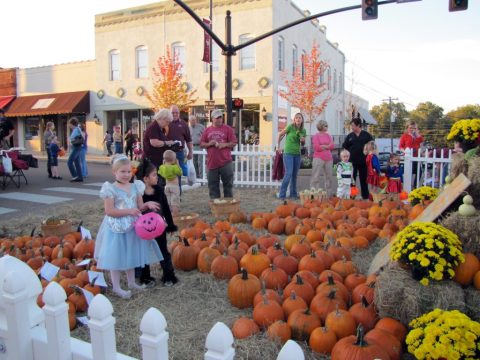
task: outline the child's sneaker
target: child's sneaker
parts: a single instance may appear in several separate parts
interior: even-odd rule
[[[175,284],[171,281],[166,281],[164,284],[165,287],[171,287]]]

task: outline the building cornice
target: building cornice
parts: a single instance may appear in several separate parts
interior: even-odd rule
[[[122,23],[153,18],[158,16],[179,15],[190,17],[182,8],[173,1],[169,0],[148,5],[124,9],[112,12],[95,15],[95,27],[99,28]],[[249,9],[252,5],[252,3],[270,3],[274,0],[221,0],[223,1],[213,0],[212,8],[217,8],[231,6],[246,5]],[[198,14],[210,8],[210,0],[186,0],[185,3],[194,11]]]

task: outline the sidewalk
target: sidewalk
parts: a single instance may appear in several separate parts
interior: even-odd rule
[[[112,158],[105,155],[89,154],[88,152],[86,155],[86,159],[88,163],[109,164],[110,164],[110,159]],[[48,155],[44,152],[31,152],[32,155],[36,158],[40,160],[46,160]],[[61,161],[65,162],[68,160],[68,156],[64,156],[62,157],[58,157],[58,160]]]

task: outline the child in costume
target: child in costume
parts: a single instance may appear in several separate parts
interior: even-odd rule
[[[60,150],[59,146],[58,145],[58,140],[57,136],[53,136],[50,141],[49,148],[50,155],[51,159],[51,163],[50,163],[52,175],[52,179],[60,180],[63,178],[59,176],[58,163],[58,158]]]
[[[98,268],[110,271],[113,293],[122,298],[131,298],[131,291],[122,289],[120,285],[120,271],[126,271],[127,281],[129,289],[143,289],[144,287],[135,283],[135,268],[149,264],[153,258],[160,262],[163,258],[157,242],[143,240],[138,237],[135,231],[134,224],[137,217],[141,215],[141,211],[148,210],[159,210],[159,205],[153,202],[144,203],[142,198],[145,188],[143,182],[137,180],[131,183],[132,173],[131,163],[127,156],[120,154],[112,158],[112,170],[116,180],[112,183],[105,182],[100,191],[100,197],[104,200],[105,216],[101,224],[96,238],[95,253]]]
[[[167,247],[167,233],[177,231],[177,227],[174,223],[167,199],[163,189],[158,183],[158,179],[157,170],[154,164],[144,159],[136,174],[137,178],[145,183],[145,190],[143,196],[144,202],[155,202],[160,205],[158,213],[163,216],[167,223],[167,227],[164,233],[155,239],[163,255],[163,259],[160,263],[163,273],[161,280],[165,286],[171,286],[178,282],[178,280],[175,274],[170,254]],[[150,273],[150,266],[146,265],[138,270],[140,282],[147,286],[151,286],[155,285],[155,280]]]
[[[387,168],[386,174],[388,179],[387,192],[390,193],[401,193],[402,191],[404,168],[400,164],[400,157],[398,154],[392,153],[390,156]]]
[[[381,172],[380,167],[380,163],[377,154],[377,147],[374,141],[371,141],[365,144],[364,151],[365,156],[366,154],[367,177],[367,183],[369,188],[369,192],[374,193],[378,193],[380,185],[380,174]]]
[[[166,150],[163,155],[163,164],[159,167],[158,174],[164,178],[166,182],[165,189],[165,194],[167,197],[168,203],[172,212],[173,216],[177,216],[179,212],[180,202],[180,189],[178,183],[178,176],[182,176],[182,170],[178,163],[175,152],[171,150]]]
[[[341,160],[336,166],[336,170],[338,183],[337,192],[337,197],[343,199],[350,199],[350,190],[352,182],[353,165],[349,162],[350,154],[348,150],[344,149],[340,153]]]

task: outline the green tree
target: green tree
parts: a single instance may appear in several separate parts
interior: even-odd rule
[[[469,119],[480,118],[480,105],[478,104],[472,105],[474,104],[470,104],[458,107],[456,107],[458,108],[447,113],[446,117],[450,119],[451,121],[455,122],[462,119]]]
[[[371,115],[378,121],[378,125],[372,127],[372,135],[378,138],[390,138],[390,114],[389,103],[384,102],[379,105],[373,106],[370,111]],[[405,125],[405,121],[409,114],[405,107],[404,103],[399,102],[397,103],[392,103],[392,109],[395,114],[395,121],[393,124],[393,138],[399,138],[403,132]]]
[[[183,81],[183,76],[181,72],[182,65],[174,54],[171,53],[169,47],[167,47],[165,56],[159,57],[157,61],[157,67],[153,68],[153,75],[154,75],[152,92],[146,91],[146,97],[152,103],[152,108],[156,111],[163,108],[168,108],[173,105],[177,105],[181,111],[187,111],[189,106],[193,104],[198,98],[194,98],[196,90],[190,91]]]
[[[427,101],[428,102],[419,103],[414,110],[410,111],[409,118],[417,123],[420,133],[424,135],[425,142],[434,147],[443,147],[447,146],[447,142],[446,138],[453,122],[443,115],[443,108],[431,102]]]

